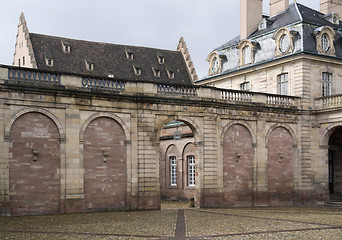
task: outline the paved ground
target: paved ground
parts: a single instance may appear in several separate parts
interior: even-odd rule
[[[342,209],[324,208],[298,208],[294,207],[280,208],[239,208],[217,209],[192,209],[181,203],[163,203],[161,211],[119,212],[95,213],[39,216],[11,217],[0,217],[0,239],[126,239],[216,239],[273,239],[316,239],[342,239]]]

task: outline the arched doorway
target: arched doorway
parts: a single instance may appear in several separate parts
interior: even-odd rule
[[[194,133],[191,127],[187,123],[177,120],[166,123],[161,131],[159,139],[160,145],[159,144],[160,156],[159,172],[160,182],[160,192],[162,200],[179,200],[186,201],[194,198],[196,187],[196,166],[198,163],[198,151],[195,142]]]
[[[337,127],[332,133],[329,139],[328,161],[329,171],[329,185],[330,199],[333,200],[342,200],[342,127]]]

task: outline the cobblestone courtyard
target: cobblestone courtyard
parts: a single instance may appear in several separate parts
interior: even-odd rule
[[[73,214],[40,216],[10,217],[0,217],[0,239],[273,239],[342,239],[342,209],[324,208],[302,208],[292,207],[280,208],[276,207],[211,209],[199,209],[187,208],[188,204],[176,203],[164,203],[161,211],[117,212]]]

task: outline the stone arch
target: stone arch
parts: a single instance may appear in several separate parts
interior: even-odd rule
[[[179,150],[175,144],[170,144],[167,148],[165,152],[165,157],[169,156],[171,153],[175,153],[176,156],[179,156],[180,155]]]
[[[326,194],[326,198],[332,200],[342,200],[342,160],[342,124],[340,123],[333,123],[328,126],[323,132],[323,136],[320,140],[321,158],[321,163],[324,167],[322,172],[323,178],[327,183]]]
[[[223,146],[223,138],[226,131],[232,126],[236,124],[239,124],[247,128],[249,131],[251,135],[253,143],[254,148],[255,147],[257,143],[256,140],[257,139],[255,133],[253,129],[248,123],[244,121],[235,120],[230,122],[222,129],[220,140],[221,140],[221,146]]]
[[[61,153],[60,132],[62,128],[56,124],[57,119],[53,119],[51,114],[44,114],[48,112],[40,109],[27,109],[16,114],[8,125],[6,130],[8,135],[9,146],[8,150],[9,154],[9,168],[10,202],[12,215],[41,214],[59,213],[61,209],[60,206],[61,181],[60,170],[62,165],[61,160]]]
[[[83,142],[84,140],[84,135],[85,131],[89,124],[90,123],[97,118],[103,117],[107,117],[112,119],[119,123],[123,129],[125,134],[126,140],[126,142],[130,142],[131,141],[130,132],[124,121],[122,121],[120,117],[116,116],[115,114],[107,113],[96,113],[89,117],[82,125],[80,130],[80,134],[79,136],[80,142]]]
[[[334,131],[336,128],[341,127],[342,127],[342,123],[332,123],[334,124],[330,124],[326,129],[325,127],[324,131],[322,135],[324,136],[320,139],[320,145],[325,146],[327,146],[329,144],[329,140],[331,135]]]
[[[80,140],[82,152],[82,159],[84,171],[84,184],[85,206],[85,211],[122,210],[126,208],[127,202],[128,167],[127,158],[128,153],[127,140],[127,133],[120,123],[112,114],[95,114],[86,121],[82,126],[80,134]]]
[[[196,143],[201,143],[203,140],[203,136],[198,124],[193,120],[189,118],[185,117],[180,117],[174,116],[176,117],[168,117],[167,119],[163,121],[157,126],[156,137],[155,139],[159,139],[159,137],[164,126],[169,122],[174,120],[183,122],[189,126],[193,132],[194,134],[194,138]],[[158,141],[159,143],[159,140]]]
[[[8,138],[11,130],[12,126],[17,119],[21,116],[27,113],[34,112],[40,113],[47,116],[48,117],[54,122],[57,127],[59,131],[60,140],[61,139],[65,139],[65,131],[57,117],[55,116],[50,112],[46,110],[38,108],[29,108],[22,110],[13,115],[10,120],[5,129],[5,138]]]
[[[274,124],[269,130],[266,136],[267,162],[268,190],[268,196],[269,204],[274,206],[281,205],[293,205],[294,198],[295,170],[296,170],[295,163],[296,139],[294,138],[294,134],[291,128],[285,125],[279,124]]]
[[[165,125],[170,122],[175,120],[182,122],[192,131],[193,137],[187,137],[180,140],[167,140],[170,141],[176,141],[175,143],[179,149],[180,155],[178,161],[177,161],[179,169],[178,176],[180,181],[178,181],[177,185],[174,189],[170,189],[169,194],[169,199],[184,199],[195,198],[195,205],[200,207],[202,197],[200,193],[201,189],[202,177],[202,156],[203,146],[202,142],[203,136],[198,124],[193,120],[191,118],[178,116],[168,116],[165,120],[165,117],[160,123],[156,125],[156,133],[155,138],[159,140],[156,142],[156,149],[161,148],[159,147],[165,145],[164,141],[158,138],[163,135],[163,130]],[[188,145],[189,141],[193,144],[196,152],[194,155],[198,159],[195,159],[195,165],[196,177],[195,186],[187,186],[184,172],[188,171],[187,170],[187,164],[185,164],[186,160],[183,159],[183,149]],[[160,171],[159,173],[159,177],[162,177]],[[161,164],[160,159],[156,160]],[[161,190],[164,191],[164,189]]]
[[[255,149],[255,145],[251,128],[246,122],[234,121],[226,125],[221,135],[222,147],[222,170],[223,168],[222,179],[223,188],[222,203],[225,206],[251,206],[253,203],[253,172]]]
[[[295,147],[297,147],[298,143],[297,138],[295,133],[291,127],[285,124],[282,124],[278,123],[280,124],[275,124],[272,126],[270,128],[267,132],[267,133],[265,137],[266,147],[268,146],[268,139],[271,132],[275,129],[279,127],[281,127],[287,130],[291,136],[294,144],[292,145]]]

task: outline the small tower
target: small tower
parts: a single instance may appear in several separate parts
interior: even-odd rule
[[[177,49],[177,51],[181,52],[184,59],[186,63],[187,68],[193,84],[195,82],[198,80],[198,77],[193,63],[191,59],[190,54],[186,45],[186,43],[183,37],[181,37],[178,44]]]
[[[13,64],[15,66],[31,68],[37,68],[35,58],[33,52],[32,46],[27,25],[24,14],[22,12],[19,19],[18,30],[16,38],[15,51],[14,55]]]

